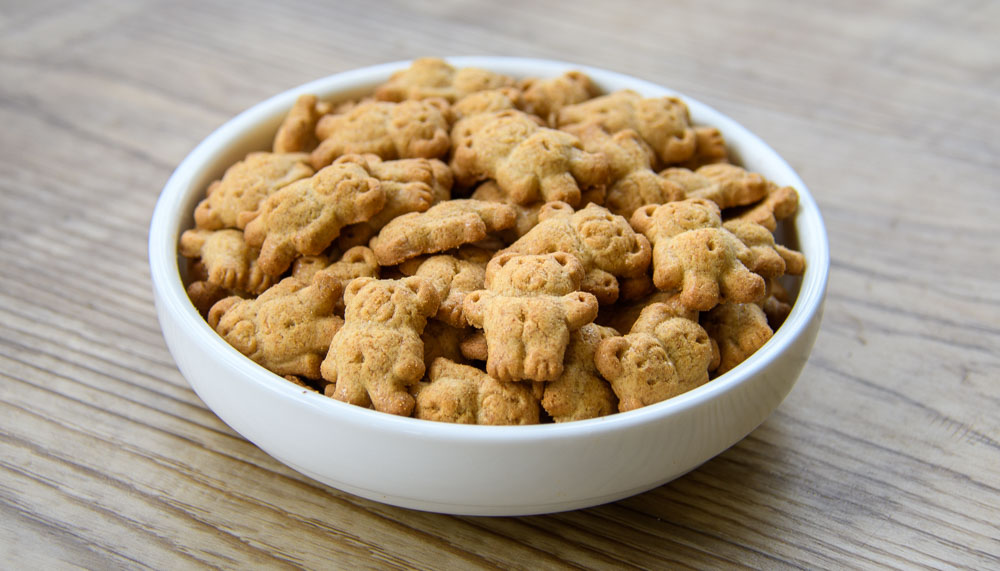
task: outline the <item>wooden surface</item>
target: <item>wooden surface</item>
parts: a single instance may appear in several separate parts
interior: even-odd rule
[[[1000,267],[998,126],[1000,122],[1000,2],[659,2],[546,4],[537,0],[497,2],[269,2],[0,0],[0,568],[330,568],[615,568],[619,567],[1000,568]],[[153,309],[146,254],[147,227],[159,189],[187,151],[226,119],[267,96],[320,76],[379,62],[447,54],[498,54],[560,59],[618,70],[673,87],[732,116],[777,148],[810,185],[828,224],[833,260],[825,318],[814,352],[796,388],[773,416],[742,442],[679,480],[642,495],[592,509],[546,516],[490,519],[421,513],[369,502],[312,482],[268,457],[218,420],[191,391],[166,350]]]

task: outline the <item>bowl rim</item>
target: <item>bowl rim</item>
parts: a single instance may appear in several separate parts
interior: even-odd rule
[[[216,128],[183,159],[164,185],[153,212],[148,237],[148,251],[154,296],[161,309],[174,315],[185,332],[218,356],[225,366],[273,396],[367,430],[400,431],[437,440],[515,443],[599,434],[635,428],[699,406],[759,375],[801,335],[817,312],[821,311],[829,274],[829,241],[818,205],[803,181],[783,158],[755,134],[721,112],[673,89],[636,77],[591,66],[556,60],[497,56],[462,56],[442,58],[457,67],[480,67],[519,77],[547,77],[579,69],[600,85],[624,85],[648,95],[671,95],[681,97],[690,110],[693,121],[719,127],[730,144],[737,140],[744,149],[750,148],[773,169],[768,178],[780,178],[781,184],[794,186],[799,194],[799,208],[796,217],[796,233],[808,262],[791,312],[769,341],[740,365],[697,388],[667,400],[627,412],[618,412],[603,417],[569,422],[514,426],[464,425],[397,416],[344,403],[290,383],[241,354],[212,329],[191,303],[182,284],[177,243],[181,232],[192,225],[192,213],[184,207],[192,202],[194,182],[204,177],[219,155],[263,122],[284,114],[301,94],[316,93],[324,97],[378,84],[395,71],[408,67],[414,60],[401,60],[332,74],[283,91],[250,107]]]

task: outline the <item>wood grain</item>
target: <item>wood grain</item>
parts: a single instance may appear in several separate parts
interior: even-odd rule
[[[1000,558],[1000,255],[997,127],[1000,123],[1000,4],[973,0],[864,3],[704,2],[481,2],[210,2],[40,0],[0,3],[0,438],[0,551],[8,568],[630,568],[998,568]],[[298,475],[241,438],[208,411],[181,377],[163,343],[153,308],[146,256],[146,230],[159,190],[183,155],[224,120],[269,95],[323,75],[385,61],[449,54],[496,54],[560,59],[622,71],[673,87],[737,119],[781,152],[809,184],[827,223],[833,262],[824,324],[800,383],[777,412],[745,440],[686,476],[643,495],[587,510],[523,518],[473,518],[414,512],[356,498]]]

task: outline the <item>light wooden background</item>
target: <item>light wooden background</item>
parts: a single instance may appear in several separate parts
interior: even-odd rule
[[[0,567],[11,568],[437,568],[799,567],[808,568],[1000,568],[1000,187],[1000,34],[1000,3],[977,0],[860,2],[599,2],[484,1],[364,2],[0,0]],[[226,119],[267,96],[314,78],[365,65],[422,55],[485,54],[545,57],[616,69],[671,86],[736,118],[784,154],[811,187],[828,224],[833,261],[825,320],[810,361],[793,393],[761,427],[736,446],[670,485],[611,505],[549,516],[489,519],[414,512],[369,502],[314,483],[277,463],[222,424],[189,389],[165,348],[153,310],[146,256],[146,229],[160,187],[188,150]]]

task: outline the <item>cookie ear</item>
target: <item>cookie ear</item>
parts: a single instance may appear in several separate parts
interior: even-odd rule
[[[369,277],[362,277],[351,280],[344,290],[344,298],[345,304],[350,303],[352,297],[358,293],[362,288],[371,283],[377,281],[373,278]]]
[[[609,381],[613,381],[619,378],[623,375],[624,371],[621,361],[623,355],[628,348],[628,341],[623,337],[618,336],[609,338],[601,341],[595,354],[595,364],[603,377]]]
[[[418,303],[422,311],[420,312],[426,315],[433,315],[437,310],[440,303],[440,296],[436,289],[430,281],[422,277],[416,276],[402,278],[401,282],[408,288],[416,294]]]
[[[363,263],[368,266],[373,267],[379,266],[373,251],[369,248],[365,246],[355,246],[346,251],[342,256],[340,261],[351,263]]]
[[[630,225],[638,232],[643,233],[648,229],[652,227],[652,218],[655,211],[660,205],[654,204],[647,204],[634,211],[629,221]]]
[[[513,252],[503,252],[494,256],[487,265],[484,285],[488,290],[491,286],[492,280],[497,272],[512,259],[519,256],[520,254]]]
[[[538,220],[541,222],[549,218],[560,216],[568,216],[574,213],[573,207],[567,203],[562,201],[552,201],[543,205],[538,214]]]

